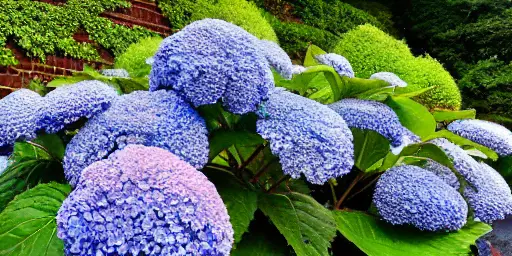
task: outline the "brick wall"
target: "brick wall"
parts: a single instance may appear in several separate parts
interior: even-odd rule
[[[0,85],[7,86],[13,88],[20,88],[26,86],[33,78],[38,78],[45,82],[51,81],[54,77],[70,75],[74,71],[79,71],[83,70],[84,65],[87,65],[99,68],[104,65],[112,65],[114,60],[113,56],[109,52],[104,49],[98,49],[103,60],[95,62],[91,62],[67,57],[53,56],[48,56],[44,64],[37,59],[33,59],[26,56],[13,42],[8,42],[7,47],[12,49],[19,62],[17,66],[3,67],[0,66]],[[111,12],[106,12],[100,15],[111,20],[115,23],[128,26],[132,26],[136,25],[141,26],[165,36],[170,35],[172,31],[168,21],[161,13],[157,6],[154,2],[138,0],[131,0],[132,5],[131,8],[121,8]],[[83,31],[79,31],[74,35],[74,39],[80,42],[91,42],[87,33]],[[57,4],[62,4],[66,0],[40,0],[48,3]],[[0,99],[8,94],[11,90],[0,89]]]

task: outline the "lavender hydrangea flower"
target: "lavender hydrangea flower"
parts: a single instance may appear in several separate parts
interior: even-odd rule
[[[2,99],[0,101],[0,107],[1,111],[0,118],[0,148],[9,147],[13,145],[18,140],[30,140],[36,137],[36,132],[41,128],[38,124],[38,114],[41,109],[42,103],[42,97],[37,93],[27,89],[21,89],[11,93]]]
[[[300,74],[304,72],[307,69],[304,66],[300,65],[293,65],[292,68],[292,75]]]
[[[241,28],[225,21],[213,19],[205,19],[191,23],[179,32],[165,39],[154,57],[150,78],[150,91],[161,89],[173,89],[195,106],[215,103],[220,99],[228,111],[238,114],[243,114],[256,111],[259,104],[268,97],[269,90],[275,86],[272,72],[268,63],[264,56],[259,52],[258,39]]]
[[[111,103],[117,96],[116,91],[108,85],[102,82],[93,80],[79,82],[71,85],[59,87],[46,95],[43,99],[44,101],[44,107],[41,109],[39,119],[40,127],[44,127],[47,133],[55,133],[63,129],[68,125],[73,123],[83,118],[90,118],[110,107]]]
[[[445,183],[458,190],[460,187],[460,183],[457,177],[451,169],[435,161],[428,159],[423,167],[423,169],[427,170],[435,174],[445,182]]]
[[[466,119],[464,120],[457,120],[448,125],[448,129],[456,134],[472,141],[493,149],[498,154],[501,156],[505,156],[512,155],[512,132],[506,128],[498,124],[491,122],[482,120],[470,119]]]
[[[390,86],[397,87],[406,87],[407,85],[407,83],[401,79],[395,74],[390,72],[377,72],[379,73],[372,74],[369,79],[373,79],[382,80],[392,85]]]
[[[64,241],[66,255],[229,255],[233,241],[233,231],[226,208],[214,185],[200,172],[171,153],[159,148],[136,145],[129,145],[124,149],[116,152],[107,159],[92,164],[84,170],[83,177],[76,188],[62,204],[57,217],[58,237]]]
[[[9,162],[9,157],[7,156],[0,156],[0,175],[7,169]]]
[[[129,144],[142,144],[148,146],[154,146],[166,149],[197,168],[202,168],[207,162],[209,153],[207,131],[205,122],[192,107],[172,91],[159,90],[154,92],[138,91],[118,97],[107,111],[89,120],[67,146],[63,164],[66,177],[72,186],[76,185],[83,169],[93,162],[106,158],[114,150],[123,148]]]
[[[510,188],[501,175],[491,167],[484,163],[481,163],[480,171],[485,175],[485,179],[479,180],[478,184],[474,184],[474,188],[471,186],[466,187],[464,191],[464,195],[468,200],[470,206],[473,210],[476,218],[487,223],[492,223],[493,221],[505,219],[507,215],[512,214],[512,196]]]
[[[257,122],[257,132],[264,138],[269,140],[272,153],[279,157],[284,173],[296,179],[303,173],[307,180],[314,184],[323,184],[331,178],[339,177],[350,172],[354,162],[353,136],[342,118],[326,106],[311,100],[277,88],[271,94],[269,100],[264,103],[258,112],[260,118]]]
[[[421,230],[436,231],[446,230],[453,231],[462,228],[465,224],[467,219],[468,207],[463,197],[459,194],[457,190],[451,187],[440,178],[433,173],[416,166],[403,165],[394,167],[384,173],[379,179],[376,185],[373,201],[383,219],[394,225],[412,225]]]
[[[275,69],[283,78],[290,79],[292,78],[293,70],[293,65],[287,53],[276,43],[271,41],[265,40],[259,40],[259,44],[260,50],[265,56],[270,65],[275,68]]]
[[[505,218],[506,214],[512,214],[512,194],[506,182],[500,174],[490,167],[477,161],[466,153],[463,149],[445,139],[435,139],[430,142],[440,147],[452,159],[455,168],[469,184],[464,191],[464,195],[468,200],[471,208],[474,210],[476,218],[487,223]]]
[[[126,69],[104,69],[102,71],[101,69],[101,74],[105,76],[112,77],[116,77],[129,78],[130,76]]]
[[[345,121],[349,127],[353,128],[373,130],[379,133],[390,141],[394,153],[399,153],[403,147],[413,143],[418,142],[419,139],[401,124],[397,115],[391,108],[384,104],[376,101],[353,99],[343,99],[328,106],[341,116]]]
[[[344,57],[340,55],[332,53],[327,53],[329,54],[316,55],[315,58],[319,63],[333,67],[340,76],[346,76],[350,78],[351,78],[355,77],[354,72],[351,65],[348,60]]]

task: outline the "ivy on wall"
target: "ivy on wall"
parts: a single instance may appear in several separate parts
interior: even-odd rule
[[[108,19],[99,16],[103,11],[129,7],[130,3],[125,0],[69,0],[64,4],[56,5],[30,0],[3,0],[0,10],[0,58],[0,66],[16,64],[12,59],[13,55],[4,50],[7,40],[11,39],[31,57],[38,58],[44,62],[47,55],[58,55],[87,60],[99,60],[100,56],[97,50],[98,45],[110,51],[115,55],[119,55],[131,44],[137,42],[143,38],[156,34],[142,27],[135,26],[131,28],[115,24]],[[80,29],[88,33],[93,43],[78,42],[72,37]]]

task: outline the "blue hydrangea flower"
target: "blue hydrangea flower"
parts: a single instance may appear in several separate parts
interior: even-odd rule
[[[93,162],[106,158],[114,150],[123,148],[129,144],[142,144],[148,146],[154,146],[166,149],[197,168],[201,168],[207,163],[209,150],[206,123],[192,107],[172,91],[159,90],[154,92],[138,91],[118,97],[107,111],[90,119],[84,127],[78,132],[67,146],[63,164],[66,177],[72,186],[76,185],[83,169]]]
[[[348,60],[344,57],[340,55],[332,53],[327,53],[329,54],[316,55],[315,58],[319,63],[333,67],[340,76],[346,76],[350,78],[351,78],[355,77],[354,72],[351,65]]]
[[[7,169],[9,162],[9,156],[1,156],[0,154],[0,175]]]
[[[427,161],[423,167],[424,169],[429,171],[435,174],[445,182],[445,183],[458,190],[460,187],[460,183],[457,177],[451,169],[435,161],[429,159]]]
[[[160,148],[137,145],[129,145],[124,149],[113,154],[106,160],[96,162],[85,169],[81,180],[76,188],[62,204],[57,217],[58,237],[64,241],[65,255],[229,255],[233,241],[233,231],[226,208],[214,185],[200,172],[174,155]]]
[[[468,207],[463,197],[459,194],[457,190],[451,187],[440,178],[433,173],[416,166],[404,165],[394,167],[384,173],[379,179],[376,185],[373,201],[383,219],[394,225],[412,225],[421,230],[436,231],[442,231],[446,230],[451,231],[457,230],[463,227],[467,220]]]
[[[293,65],[287,53],[276,43],[271,41],[265,40],[259,40],[259,45],[261,53],[263,53],[265,57],[269,63],[283,78],[290,79],[292,78],[293,69]]]
[[[397,115],[391,108],[384,104],[376,101],[353,99],[343,99],[328,106],[342,117],[349,127],[353,128],[373,130],[377,132],[389,140],[393,149],[398,149],[393,152],[395,153],[399,153],[403,147],[416,142],[419,142],[419,138],[413,134],[401,124]]]
[[[505,156],[512,155],[512,132],[506,128],[498,124],[483,120],[469,119],[457,120],[448,125],[448,129],[458,135],[492,149],[501,156]]]
[[[471,184],[475,186],[467,186],[464,191],[464,195],[467,199],[471,208],[474,210],[475,217],[484,222],[488,223],[492,223],[493,221],[505,219],[507,215],[512,214],[512,196],[510,188],[507,183],[499,173],[491,167],[484,163],[481,163],[480,171],[485,175],[485,178],[480,180],[477,184]]]
[[[370,77],[370,79],[375,79],[382,80],[392,85],[390,86],[397,87],[406,87],[407,85],[407,83],[401,79],[395,74],[390,72],[377,72],[379,73],[372,74]]]
[[[0,117],[0,148],[12,146],[17,140],[30,140],[36,138],[36,132],[41,128],[38,124],[38,114],[42,106],[42,97],[37,93],[27,89],[21,89],[11,93],[2,99],[0,101],[0,108],[1,112]]]
[[[339,177],[350,172],[354,162],[353,136],[342,118],[326,106],[309,99],[282,90],[276,89],[270,96],[269,100],[264,103],[258,112],[260,118],[257,122],[257,131],[261,136],[269,141],[272,153],[279,157],[284,173],[296,179],[303,173],[307,180],[314,184],[323,184],[331,178]]]
[[[59,87],[46,95],[43,99],[44,101],[44,106],[41,110],[39,119],[40,127],[44,127],[47,133],[55,133],[63,129],[68,125],[73,123],[83,118],[90,118],[110,107],[111,103],[117,96],[116,90],[103,82],[92,80],[79,82],[71,85]]]
[[[500,174],[490,167],[477,161],[469,155],[461,148],[445,139],[434,139],[431,142],[443,149],[446,154],[452,159],[455,168],[469,184],[464,191],[464,196],[468,199],[470,206],[474,211],[475,217],[482,221],[489,223],[496,220],[503,219],[508,214],[512,214],[512,194],[506,182]]]
[[[492,252],[491,245],[489,242],[484,239],[480,238],[481,239],[476,240],[476,245],[478,253],[477,255],[480,256],[493,256]]]
[[[112,77],[116,77],[129,78],[130,76],[128,72],[124,69],[103,69],[102,71],[101,69],[101,74],[105,76]]]
[[[304,66],[300,65],[293,65],[292,68],[292,75],[300,74],[304,72],[307,69]]]
[[[191,23],[179,32],[165,39],[154,57],[150,78],[150,90],[173,89],[195,106],[217,103],[220,99],[228,111],[239,114],[256,111],[259,104],[268,97],[269,90],[274,87],[273,75],[268,62],[258,49],[258,39],[241,28],[225,21],[213,19],[205,19]]]

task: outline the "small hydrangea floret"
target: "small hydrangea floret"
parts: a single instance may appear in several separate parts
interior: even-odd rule
[[[345,76],[351,78],[355,77],[354,72],[350,63],[346,58],[340,55],[332,53],[330,53],[326,54],[316,55],[315,58],[319,63],[333,67],[336,72],[341,76]]]
[[[291,79],[293,72],[293,65],[291,60],[287,53],[276,43],[271,41],[265,40],[259,40],[259,44],[260,50],[265,56],[270,65],[283,77],[287,79]]]
[[[328,106],[342,117],[349,127],[353,128],[373,130],[377,132],[389,140],[393,149],[397,148],[398,153],[404,147],[408,145],[419,141],[419,139],[401,124],[399,119],[395,112],[391,108],[384,104],[376,101],[353,99],[344,99]]]
[[[214,185],[200,172],[168,151],[159,148],[136,145],[129,145],[124,149],[116,152],[107,159],[92,164],[84,170],[83,177],[77,187],[64,201],[58,213],[57,220],[58,237],[64,241],[65,255],[229,255],[233,241],[233,231],[226,208]]]
[[[0,175],[6,170],[9,164],[9,157],[7,156],[1,156],[0,154]]]
[[[220,100],[228,111],[238,114],[243,114],[256,111],[259,104],[268,97],[269,90],[274,87],[273,75],[268,62],[260,51],[258,39],[241,28],[225,21],[213,19],[205,19],[191,23],[179,32],[165,39],[155,55],[150,76],[150,90],[171,89],[177,92],[196,107],[203,105],[215,103]]]
[[[260,118],[257,122],[257,131],[261,136],[269,141],[272,153],[279,157],[284,173],[296,179],[303,174],[309,182],[316,184],[323,184],[331,178],[341,177],[350,171],[354,163],[354,158],[353,138],[351,132],[341,117],[326,106],[311,100],[277,88],[270,96],[269,100],[264,103],[258,112]]]
[[[0,108],[2,113],[0,115],[0,149],[10,148],[17,140],[31,140],[35,138],[37,131],[42,128],[39,123],[39,113],[43,104],[42,97],[37,93],[27,89],[21,89],[11,93],[2,99],[0,101]]]
[[[449,168],[435,161],[428,159],[430,160],[427,160],[423,167],[423,169],[427,170],[435,174],[445,182],[445,183],[458,190],[460,187],[460,183],[457,177],[453,171]]]
[[[73,84],[59,87],[49,93],[43,98],[44,102],[44,106],[40,112],[40,116],[38,119],[40,123],[40,127],[44,127],[47,133],[55,133],[63,129],[67,126],[83,118],[91,118],[97,114],[106,110],[117,97],[116,91],[108,85],[99,81],[89,80],[91,81],[84,81]]]
[[[101,74],[105,76],[112,77],[118,77],[125,78],[129,78],[130,76],[127,70],[123,69],[103,69],[102,71],[101,69]]]
[[[119,97],[108,110],[89,120],[67,146],[64,159],[64,169],[66,177],[72,186],[76,185],[83,169],[93,162],[106,158],[112,152],[117,149],[121,149],[130,144],[142,144],[148,146],[154,146],[166,149],[197,168],[201,168],[207,163],[209,150],[206,123],[192,107],[174,92],[161,90],[156,92],[136,91]]]
[[[465,138],[490,148],[501,156],[507,156],[512,155],[512,132],[506,128],[498,124],[484,120],[468,119],[463,120],[457,120],[448,125],[448,129],[454,133]]]
[[[372,74],[369,79],[373,79],[382,80],[390,84],[394,87],[406,87],[407,85],[407,83],[401,79],[395,74],[390,72],[377,72],[379,73]]]
[[[379,179],[376,185],[373,201],[381,217],[386,221],[394,225],[411,225],[421,230],[436,231],[452,231],[457,230],[463,227],[467,220],[468,206],[458,191],[447,184],[440,178],[433,173],[416,166],[403,165],[394,167],[384,173]]]

